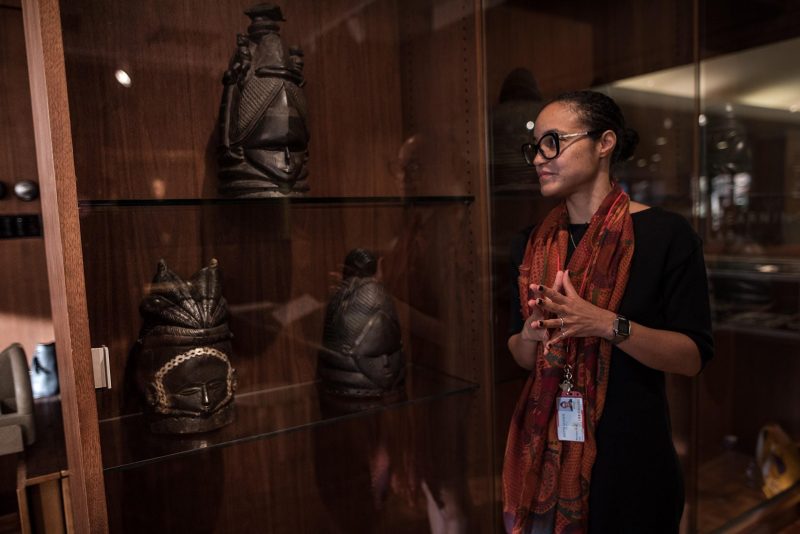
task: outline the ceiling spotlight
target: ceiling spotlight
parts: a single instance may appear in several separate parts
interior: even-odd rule
[[[668,141],[666,137],[662,136],[660,136],[655,139],[655,144],[659,146],[661,146],[666,145]]]
[[[707,123],[707,117],[704,115],[706,114],[700,114],[698,117],[698,122],[699,126],[705,126]]]
[[[528,121],[526,124],[526,129],[530,131],[534,129],[534,121]]]
[[[661,161],[662,160],[662,156],[660,154],[656,153],[657,154],[653,154],[651,157],[652,162],[657,163]]]

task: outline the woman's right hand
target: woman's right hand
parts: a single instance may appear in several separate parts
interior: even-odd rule
[[[538,283],[530,286],[533,298],[528,301],[530,315],[525,321],[522,331],[510,337],[508,341],[508,347],[516,362],[525,369],[532,370],[535,366],[539,343],[546,343],[550,341],[548,330],[540,322],[546,320],[546,312],[536,302],[541,299],[543,295],[538,289]],[[562,292],[564,271],[558,271],[553,287],[555,291]]]
[[[527,303],[530,311],[530,315],[526,320],[521,335],[521,340],[528,342],[545,342],[549,341],[549,336],[548,331],[544,326],[540,325],[540,321],[546,320],[546,316],[544,310],[536,304],[537,300],[543,296],[538,290],[539,284],[532,284],[529,286],[534,296]],[[564,271],[558,271],[552,289],[559,292],[562,291]]]

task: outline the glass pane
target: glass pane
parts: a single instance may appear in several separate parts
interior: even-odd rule
[[[21,9],[9,6],[0,6],[0,144],[3,148],[0,152],[0,271],[3,275],[0,290],[0,351],[14,343],[20,343],[29,359],[33,357],[37,344],[53,342],[54,335],[51,316],[44,242],[42,238],[41,207],[38,195],[38,181],[27,65],[25,59],[25,40]],[[24,201],[15,190],[17,186],[37,193]]]
[[[496,396],[495,438],[498,444],[495,457],[496,477],[500,477],[509,423],[528,373],[515,363],[506,345],[511,334],[510,318],[521,305],[510,298],[517,273],[510,259],[513,239],[525,240],[533,225],[541,221],[558,200],[541,196],[535,168],[526,166],[518,147],[531,139],[528,121],[534,121],[545,102],[563,92],[591,88],[609,95],[620,105],[628,125],[639,133],[640,140],[633,159],[619,164],[612,173],[633,200],[677,213],[695,225],[700,199],[696,168],[697,123],[696,118],[696,84],[693,43],[693,1],[620,3],[611,2],[541,3],[508,2],[484,2],[487,49],[487,92],[490,128],[491,214]],[[686,480],[687,506],[683,515],[683,529],[689,529],[693,520],[693,388],[691,378],[667,375],[665,389],[670,409],[673,442]]]
[[[112,531],[173,530],[258,531],[427,532],[432,524],[451,530],[489,531],[494,487],[489,472],[488,313],[482,305],[488,282],[479,254],[485,248],[481,117],[478,28],[473,4],[441,1],[293,1],[280,4],[281,17],[262,5],[250,21],[240,0],[122,3],[105,0],[61,3],[91,345],[109,348],[111,388],[96,390],[109,520]],[[216,430],[169,436],[186,412],[227,423]],[[204,339],[218,328],[196,318],[218,317],[220,293],[227,307],[225,350]],[[215,294],[212,275],[195,276],[187,286],[166,277],[162,263],[184,282],[205,266],[213,265],[222,290]],[[308,192],[296,188],[288,178],[306,154]],[[368,248],[375,260],[345,264],[350,252]],[[222,410],[235,384],[232,422]],[[278,21],[283,47],[270,48]],[[206,377],[215,366],[224,370],[224,377]],[[165,339],[154,349],[154,332]]]
[[[797,359],[800,340],[800,289],[798,279],[797,183],[800,158],[800,85],[794,59],[800,50],[800,10],[789,3],[762,4],[750,2],[731,12],[725,2],[704,2],[700,30],[701,58],[699,69],[701,97],[701,171],[705,194],[702,209],[706,230],[706,255],[713,294],[717,350],[716,360],[704,374],[700,386],[698,422],[699,468],[698,531],[758,528],[778,531],[798,518],[783,505],[796,497],[781,495],[798,480],[791,467],[798,457],[794,443],[800,434],[793,383],[798,375]]]

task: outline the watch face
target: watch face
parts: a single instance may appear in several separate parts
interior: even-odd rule
[[[626,318],[622,317],[618,317],[615,323],[615,334],[622,336],[629,336],[630,332],[630,323]]]

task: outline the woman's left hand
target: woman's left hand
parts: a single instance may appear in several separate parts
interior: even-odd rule
[[[569,271],[564,271],[562,285],[563,293],[541,285],[539,289],[542,295],[535,304],[543,310],[556,315],[556,318],[543,321],[545,328],[559,330],[558,334],[551,337],[545,346],[545,351],[549,350],[551,345],[571,337],[599,337],[609,340],[613,339],[613,322],[616,317],[615,313],[594,305],[580,296],[572,284],[569,275]]]

